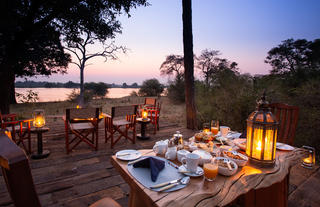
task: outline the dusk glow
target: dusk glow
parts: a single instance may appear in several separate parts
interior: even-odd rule
[[[241,73],[262,74],[267,74],[271,67],[263,62],[268,51],[279,44],[284,40],[291,38],[313,40],[320,37],[320,1],[316,0],[262,0],[258,1],[252,0],[193,0],[193,29],[194,51],[197,56],[205,48],[218,50],[222,53],[221,57],[238,63]],[[159,68],[167,55],[174,54],[183,55],[182,34],[182,11],[181,0],[152,0],[149,7],[139,7],[132,11],[130,19],[123,15],[120,19],[124,31],[115,38],[116,45],[123,45],[130,49],[127,54],[119,54],[119,60],[115,61],[110,60],[106,62],[101,58],[92,59],[85,70],[85,81],[113,83],[121,84],[125,82],[129,84],[136,82],[141,84],[144,79],[157,78],[163,83],[167,82],[167,77],[160,77]],[[29,79],[38,81],[63,82],[71,81],[79,82],[79,70],[71,63],[67,75],[52,75],[50,78],[40,77]]]

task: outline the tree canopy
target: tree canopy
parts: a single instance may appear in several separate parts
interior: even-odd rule
[[[154,78],[155,79],[149,79],[144,81],[142,84],[141,88],[139,90],[138,94],[141,96],[160,96],[164,89],[164,87],[158,80]]]
[[[305,39],[300,39],[296,40],[292,39],[283,40],[282,43],[276,47],[272,48],[268,53],[265,62],[270,64],[272,67],[271,74],[287,74],[291,73],[292,74],[296,73],[302,69],[306,71],[320,70],[320,39],[316,39],[313,41],[308,41]]]
[[[123,12],[129,15],[130,9],[142,5],[147,5],[146,0],[84,0],[80,1],[72,0],[54,0],[50,1],[42,0],[5,0],[1,2],[0,11],[2,15],[0,26],[0,64],[1,70],[0,79],[0,96],[4,98],[0,105],[1,110],[4,114],[9,112],[9,101],[14,89],[14,81],[16,76],[31,76],[40,74],[47,75],[58,72],[65,73],[68,62],[70,62],[70,56],[63,49],[61,40],[64,36],[68,41],[79,42],[84,32],[88,32],[102,43],[109,38],[113,38],[117,33],[121,33],[121,25],[116,17]]]

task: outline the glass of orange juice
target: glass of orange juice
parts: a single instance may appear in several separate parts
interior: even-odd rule
[[[219,131],[219,121],[215,120],[212,120],[211,123],[211,131],[213,135],[217,135]]]
[[[214,159],[212,159],[211,162],[207,163],[206,162],[203,166],[204,174],[205,179],[209,181],[214,181],[218,173],[218,164],[216,160]]]

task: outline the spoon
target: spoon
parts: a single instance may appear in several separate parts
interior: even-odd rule
[[[180,181],[179,181],[168,185],[157,190],[161,191],[159,192],[167,190],[171,188],[180,184],[185,185],[187,185],[189,183],[190,179],[190,177],[188,176],[183,177]]]

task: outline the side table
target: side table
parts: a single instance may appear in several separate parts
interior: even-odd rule
[[[49,150],[43,150],[43,146],[42,133],[49,131],[49,128],[47,127],[44,127],[40,128],[33,128],[31,129],[31,133],[33,133],[37,134],[37,154],[35,154],[31,155],[31,158],[34,159],[41,159],[45,158],[49,156],[50,152]]]
[[[139,122],[137,123],[140,123],[141,127],[141,134],[137,134],[137,138],[142,140],[146,140],[151,138],[150,137],[147,133],[146,135],[146,127],[148,123],[150,123],[151,120],[148,118],[145,120],[144,120],[141,118],[139,118],[135,119]]]

